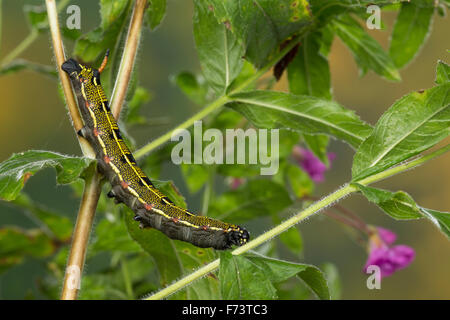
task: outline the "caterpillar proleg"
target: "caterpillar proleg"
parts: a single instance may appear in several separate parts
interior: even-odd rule
[[[199,247],[210,247],[220,250],[229,249],[233,245],[241,246],[249,240],[249,233],[242,227],[194,214],[185,209],[178,207],[166,196],[155,187],[147,176],[137,164],[131,152],[123,140],[117,123],[109,108],[108,101],[100,82],[100,75],[104,68],[108,57],[108,52],[100,68],[96,69],[85,66],[70,58],[62,64],[61,68],[69,75],[77,97],[79,109],[85,125],[77,134],[87,139],[95,151],[99,170],[113,186],[107,197],[115,198],[116,202],[126,204],[135,214],[135,220],[140,222],[141,227],[150,227],[160,230],[170,238],[189,242]]]

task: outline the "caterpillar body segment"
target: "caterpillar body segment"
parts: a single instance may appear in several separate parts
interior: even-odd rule
[[[107,197],[115,198],[116,203],[123,203],[135,213],[135,220],[139,221],[142,227],[150,227],[160,230],[170,238],[189,242],[199,247],[211,247],[219,250],[228,249],[233,245],[243,245],[249,240],[249,233],[242,227],[202,216],[198,216],[176,205],[166,196],[153,186],[152,182],[137,164],[131,152],[123,140],[117,123],[109,108],[109,104],[100,81],[100,71],[80,64],[75,59],[70,59],[63,63],[61,67],[69,76],[77,97],[79,109],[85,125],[77,134],[88,140],[95,152],[99,170],[113,186]],[[106,60],[106,56],[101,68],[103,70]]]

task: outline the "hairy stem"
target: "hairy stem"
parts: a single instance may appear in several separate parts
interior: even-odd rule
[[[326,207],[340,200],[346,196],[357,191],[357,188],[348,183],[341,188],[311,205],[297,214],[286,220],[265,233],[259,236],[245,245],[237,248],[231,252],[234,255],[239,255],[244,253],[279,235],[283,232],[298,223],[305,220]],[[450,150],[450,144],[449,144],[427,155],[423,156],[411,161],[391,168],[358,181],[359,184],[367,185],[382,180],[413,168],[441,155]],[[213,271],[219,267],[220,260],[217,259],[207,265],[200,268],[191,274],[156,293],[146,298],[149,300],[161,299],[166,297],[194,281]]]
[[[116,81],[113,91],[111,101],[111,109],[115,118],[118,119],[125,99],[133,68],[139,43],[145,9],[147,4],[147,0],[136,0],[129,26],[126,42],[123,52],[122,58],[117,76],[117,79],[121,79],[121,81]]]
[[[306,27],[302,32],[302,34],[297,36],[285,47],[281,50],[272,58],[270,62],[260,69],[254,74],[235,88],[227,95],[220,96],[200,111],[187,120],[168,132],[144,146],[135,152],[135,157],[140,158],[157,148],[171,139],[172,134],[181,129],[187,129],[197,121],[204,118],[227,103],[231,101],[228,95],[232,95],[242,91],[244,89],[257,80],[269,70],[291,50],[301,40],[303,36],[309,29]]]
[[[88,242],[98,201],[101,191],[101,180],[102,176],[95,170],[94,174],[86,179],[83,195],[81,202],[76,224],[74,231],[71,249],[66,267],[66,271],[61,298],[63,300],[75,300],[77,297],[79,289],[80,289],[81,277],[83,270]]]
[[[72,244],[66,269],[66,273],[62,290],[61,299],[66,300],[72,300],[77,298],[83,270],[87,246],[98,201],[101,192],[102,176],[96,171],[86,176],[86,181],[74,231],[72,239]],[[59,27],[55,0],[46,0],[46,4],[49,23],[57,66],[70,114],[76,132],[83,127],[83,122],[78,109],[68,76],[61,70],[60,66],[65,60],[65,56]],[[124,53],[119,70],[122,70],[121,77],[117,78],[115,87],[119,88],[128,87],[132,67],[128,68],[123,67],[122,63],[133,61],[136,54],[137,45],[128,46],[124,46],[129,49]],[[95,154],[86,140],[79,138],[81,147],[85,156],[95,157]],[[123,100],[116,104],[117,115],[119,115]],[[138,19],[139,15],[133,15],[130,25],[140,24],[132,21]],[[137,12],[137,6],[147,1],[138,0],[135,4],[135,8],[134,12]],[[130,54],[132,58],[128,57]]]

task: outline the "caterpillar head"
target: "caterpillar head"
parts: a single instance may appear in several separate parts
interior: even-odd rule
[[[79,75],[82,71],[84,67],[78,63],[78,62],[71,58],[70,58],[61,65],[61,69],[71,76],[76,75],[74,74]]]
[[[109,50],[107,50],[106,54],[99,69],[90,68],[79,63],[75,60],[71,58],[66,61],[61,65],[61,69],[67,73],[71,78],[76,79],[85,83],[94,82],[94,84],[100,84],[100,74],[104,69],[107,63],[109,54]]]
[[[230,243],[233,245],[241,246],[247,243],[250,237],[249,232],[245,229],[239,226],[238,226],[234,228],[228,233],[228,238]]]
[[[93,69],[78,63],[75,59],[70,58],[61,65],[61,69],[67,73],[70,77],[86,84],[92,82],[94,78],[95,78],[99,84],[100,80],[99,76],[100,74],[97,69]]]

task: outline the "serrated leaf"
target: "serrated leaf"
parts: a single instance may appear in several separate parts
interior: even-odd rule
[[[394,27],[390,43],[389,53],[393,61],[397,68],[401,68],[408,64],[417,54],[425,42],[431,28],[432,19],[434,11],[434,7],[422,7],[413,2],[403,2]]]
[[[222,299],[227,300],[243,300],[272,299],[276,299],[276,291],[270,280],[267,278],[266,273],[260,266],[255,265],[244,256],[234,256],[229,252],[220,252],[220,267],[219,272],[220,290],[222,295]]]
[[[238,256],[234,256],[228,252],[223,252],[220,257],[220,266],[219,277],[223,299],[276,299],[276,293],[275,288],[272,283],[277,283],[288,279],[294,276],[298,276],[320,299],[330,299],[330,295],[326,279],[319,269],[311,265],[293,263],[261,256],[252,255]]]
[[[319,98],[307,96],[298,96],[281,92],[269,91],[252,91],[248,92],[235,94],[231,96],[234,102],[226,105],[241,113],[255,125],[261,128],[283,128],[296,130],[302,133],[313,134],[326,134],[340,139],[348,143],[355,148],[359,146],[371,132],[371,127],[362,121],[351,111],[341,106],[335,102]]]
[[[85,169],[89,167],[93,160],[85,158],[67,156],[58,153],[47,151],[33,150],[11,155],[9,159],[0,164],[0,198],[9,201],[14,200],[18,195],[27,180],[35,173],[45,168],[52,167],[56,169],[57,175],[57,182],[60,184],[68,184],[78,179]]]
[[[282,185],[266,179],[250,180],[248,183],[235,190],[228,191],[222,194],[211,203],[209,209],[208,214],[221,220],[228,220],[237,223],[243,222],[255,218],[275,214],[292,203],[287,192]]]
[[[389,80],[396,81],[401,81],[400,75],[393,62],[389,56],[377,41],[368,34],[359,24],[359,23],[349,16],[343,16],[339,19],[333,20],[334,29],[336,33],[350,50],[360,68],[362,74],[365,74],[369,69]]]
[[[203,74],[211,87],[219,94],[224,93],[242,69],[244,49],[242,45],[238,42],[236,37],[227,27],[224,23],[220,23],[215,19],[213,10],[207,5],[206,1],[196,0],[193,22],[194,24],[194,36],[201,66]]]
[[[369,201],[374,203],[378,205],[381,209],[393,218],[399,220],[417,219],[423,217],[420,213],[419,208],[414,201],[410,195],[402,191],[399,191],[394,193],[390,191],[364,186],[360,184],[352,184],[358,187],[358,188]]]
[[[253,255],[247,257],[251,262],[259,266],[266,271],[266,274],[269,279],[274,282],[280,282],[288,279],[293,276],[297,276],[304,281],[307,286],[316,294],[319,299],[330,300],[330,295],[327,283],[323,273],[316,267],[312,265],[295,263],[281,260],[278,260],[266,257]]]
[[[416,204],[412,197],[403,191],[393,192],[386,190],[369,187],[354,183],[352,185],[356,186],[369,201],[376,204],[386,213],[393,218],[399,220],[419,219],[425,217],[433,223],[450,241],[450,213],[446,212],[440,212],[435,210],[423,208]]]
[[[166,0],[150,0],[145,15],[146,22],[150,28],[150,29],[154,30],[162,21],[165,16],[166,12]]]
[[[294,94],[299,95],[306,95],[319,97],[327,99],[331,99],[331,86],[330,73],[328,61],[320,52],[321,46],[321,33],[315,32],[316,33],[311,33],[304,37],[299,47],[298,53],[288,67],[288,71],[289,91]]]
[[[449,126],[450,122],[450,82],[421,92],[413,92],[403,97],[392,105],[382,116],[377,123],[371,135],[361,145],[354,157],[352,172],[354,182],[370,175],[380,172],[401,162],[433,146],[450,134]]]
[[[265,64],[278,48],[283,41],[297,33],[303,28],[311,22],[311,15],[308,9],[308,2],[305,0],[267,0],[263,1],[259,0],[250,2],[246,1],[222,0],[206,0],[218,21],[227,24],[232,32],[236,35],[245,48],[245,57],[258,68]]]

